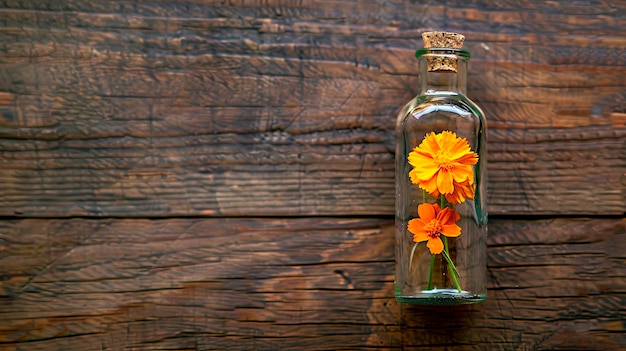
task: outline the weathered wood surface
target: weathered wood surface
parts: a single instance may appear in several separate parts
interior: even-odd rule
[[[459,1],[416,3],[401,1],[328,2],[324,1],[96,1],[6,0],[0,7],[0,215],[31,217],[91,216],[177,216],[390,215],[393,211],[394,113],[415,94],[417,83],[413,50],[421,46],[420,32],[438,27],[466,33],[471,53],[469,95],[483,107],[489,120],[489,209],[492,214],[624,214],[624,170],[626,166],[626,2],[620,1],[595,2],[584,7],[581,2]]]
[[[0,350],[393,350],[620,350],[626,345],[624,326],[626,318],[626,221],[618,219],[492,220],[488,244],[489,292],[488,302],[469,307],[423,308],[402,306],[393,300],[393,223],[389,220],[344,218],[250,219],[135,219],[9,220],[0,222]]]

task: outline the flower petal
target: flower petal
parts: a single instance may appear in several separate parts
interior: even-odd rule
[[[414,234],[422,232],[426,233],[423,229],[427,222],[419,218],[414,218],[409,221],[407,225],[407,230],[412,233]]]
[[[469,166],[458,164],[453,167],[450,172],[452,175],[454,181],[460,183],[465,181],[473,177],[473,171],[471,166]]]
[[[438,212],[437,219],[443,224],[449,224],[454,223],[453,217],[453,213],[456,212],[449,207],[445,207],[439,214]]]
[[[436,164],[432,163],[426,165],[426,164],[419,168],[419,176],[421,180],[427,180],[431,178],[437,174],[440,170],[440,169]]]
[[[458,212],[454,211],[453,212],[453,217],[454,215],[453,219],[455,223],[456,222],[461,219],[461,215]]]
[[[424,221],[429,221],[435,218],[436,214],[435,209],[433,205],[428,203],[423,203],[418,206],[418,214],[420,218]]]
[[[447,170],[442,170],[438,173],[437,178],[437,187],[440,193],[444,194],[448,194],[453,192],[454,190],[453,183],[453,179],[450,173],[451,172],[445,171]]]
[[[411,165],[416,166],[420,166],[421,164],[428,163],[434,163],[434,160],[432,155],[418,148],[415,148],[414,150],[410,152],[407,158],[408,161]]]
[[[472,178],[469,179],[460,183],[454,182],[454,192],[451,194],[447,194],[445,195],[448,202],[452,204],[456,204],[464,202],[467,199],[474,199],[474,192],[475,186]]]
[[[443,225],[442,228],[442,234],[446,236],[447,237],[458,237],[461,233],[461,229],[458,225],[454,224],[449,224],[451,225]]]
[[[438,196],[439,192],[437,186],[437,181],[438,177],[437,176],[433,176],[433,177],[427,180],[420,181],[419,183],[419,187],[423,189],[428,193],[434,196]]]
[[[470,147],[465,138],[457,138],[457,139],[453,141],[449,147],[449,152],[451,156],[451,158],[455,159],[455,160],[460,158],[471,152]]]
[[[435,216],[436,218],[441,211],[440,205],[438,204],[433,204],[433,208],[435,209]]]
[[[461,203],[465,201],[465,197],[458,191],[456,191],[451,194],[446,194],[445,197],[448,202],[452,204],[457,204]]]
[[[427,245],[427,246],[432,254],[440,254],[443,250],[443,243],[441,239],[439,238],[429,238]]]
[[[424,150],[428,152],[432,155],[435,155],[440,149],[439,143],[437,141],[437,135],[433,132],[426,134],[422,142],[421,144],[420,142],[419,148]]]
[[[472,165],[477,163],[478,161],[478,155],[475,153],[468,150],[468,153],[460,157],[456,158],[455,159],[456,162],[467,165]]]
[[[419,233],[413,235],[413,241],[416,243],[422,242],[430,239],[427,235],[426,233]]]
[[[419,184],[420,182],[420,178],[418,173],[416,169],[414,169],[409,172],[409,177],[412,183],[415,184]]]

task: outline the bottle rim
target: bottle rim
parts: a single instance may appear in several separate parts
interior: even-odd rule
[[[429,55],[453,55],[462,57],[468,60],[471,56],[469,51],[463,49],[441,48],[424,48],[416,50],[415,55],[416,58]]]

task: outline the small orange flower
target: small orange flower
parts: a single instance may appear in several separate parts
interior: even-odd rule
[[[433,204],[425,203],[418,206],[418,212],[419,218],[412,219],[408,223],[408,231],[413,234],[413,241],[417,243],[423,241],[427,241],[427,246],[432,254],[440,254],[443,250],[444,246],[440,236],[444,235],[447,237],[458,237],[461,233],[461,228],[455,223],[460,219],[460,215],[449,207],[447,207],[442,210],[438,204]]]
[[[472,166],[478,162],[478,155],[471,151],[469,144],[465,138],[457,137],[456,133],[446,131],[436,134],[432,132],[427,134],[421,144],[409,153],[408,161],[414,168],[408,173],[412,183],[417,185],[433,196],[438,196],[439,194],[450,195],[452,199],[458,199],[473,198],[474,194],[473,176],[474,177]]]

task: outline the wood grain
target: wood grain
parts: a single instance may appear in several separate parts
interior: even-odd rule
[[[420,308],[397,304],[393,298],[393,224],[391,220],[370,218],[218,219],[145,219],[4,220],[0,224],[0,350],[275,350],[279,349],[334,350],[619,350],[626,342],[624,331],[626,278],[626,221],[618,219],[495,220],[491,222],[488,245],[489,295],[486,303],[461,308]]]
[[[243,1],[216,2],[208,1],[62,1],[5,1],[0,11],[0,183],[0,215],[30,217],[96,216],[109,217],[376,215],[392,215],[394,202],[394,115],[416,92],[414,49],[420,47],[420,32],[439,27],[465,33],[474,58],[470,62],[469,95],[483,107],[489,120],[489,209],[492,214],[624,214],[624,170],[626,166],[626,40],[623,35],[624,4],[597,3],[593,8],[576,3],[539,3],[527,1],[452,1],[448,4],[393,2],[266,1],[259,5]]]

